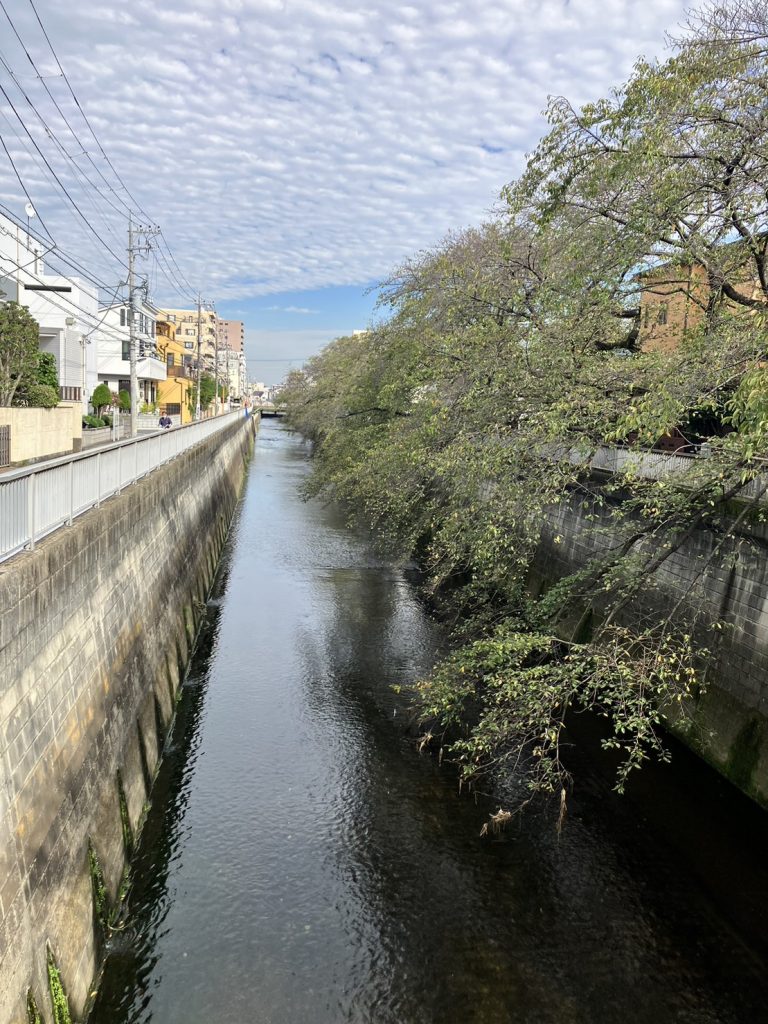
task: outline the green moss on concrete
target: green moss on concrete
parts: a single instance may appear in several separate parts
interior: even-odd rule
[[[88,843],[88,856],[89,870],[92,886],[94,916],[102,931],[106,932],[110,916],[109,896],[102,868],[90,837]]]
[[[67,996],[62,980],[60,971],[56,963],[52,950],[49,945],[47,955],[47,964],[49,987],[54,1024],[73,1024]]]
[[[36,1003],[32,990],[28,988],[27,995],[27,1018],[28,1024],[43,1024],[43,1020]]]
[[[130,860],[134,849],[134,836],[129,814],[126,796],[120,769],[117,769],[117,782],[119,805],[124,849],[127,860]]]

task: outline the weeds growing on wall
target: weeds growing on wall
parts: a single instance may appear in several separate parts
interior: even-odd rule
[[[57,965],[52,951],[49,946],[47,957],[47,965],[50,994],[54,1024],[73,1024],[66,993],[62,981],[60,971]]]
[[[40,1013],[33,993],[31,989],[28,989],[27,996],[27,1020],[28,1024],[43,1024],[42,1017]]]
[[[130,861],[134,848],[134,836],[129,814],[127,801],[121,772],[119,768],[117,771],[117,784],[119,803],[119,807],[123,840],[126,859]]]
[[[110,914],[109,896],[102,868],[90,837],[88,843],[88,852],[89,872],[91,877],[94,915],[104,934],[109,926]]]

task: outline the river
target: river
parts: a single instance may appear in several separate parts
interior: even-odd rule
[[[305,445],[274,419],[262,424],[244,498],[232,530],[157,784],[137,857],[126,925],[113,936],[91,1024],[509,1024],[749,1024],[768,1020],[764,911],[768,904],[768,817],[677,747],[671,765],[650,770],[625,799],[614,795],[599,760],[576,759],[577,782],[564,832],[557,836],[552,808],[534,809],[496,840],[480,839],[480,827],[498,803],[459,796],[451,770],[418,753],[401,699],[390,688],[428,671],[442,638],[414,596],[406,572],[378,558],[365,538],[347,529],[338,511],[298,495],[309,468]]]

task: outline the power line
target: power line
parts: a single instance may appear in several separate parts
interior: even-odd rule
[[[92,226],[54,170],[24,123],[22,118],[2,84],[0,84],[0,91],[18,120],[25,133],[30,140],[51,175],[78,215],[89,230],[112,256],[119,263],[127,269],[127,263],[117,255]]]
[[[8,64],[6,67],[18,88],[38,117],[47,133],[74,167],[77,175],[82,178],[108,203],[110,207],[123,217],[130,216],[131,207],[118,193],[91,156],[47,84],[13,22],[4,4],[0,1],[0,6],[37,77],[62,118],[76,144],[89,161],[101,179],[123,209],[119,209],[84,172],[56,136],[36,107],[26,94]],[[54,48],[33,1],[29,0],[32,10],[61,75],[83,120],[103,157],[124,192],[148,222],[153,220],[130,191],[109,157],[77,97]],[[157,231],[166,248],[167,256],[159,245],[160,269],[171,286],[192,298],[195,290],[181,270],[162,231]],[[112,231],[110,225],[104,221],[108,231]],[[96,207],[89,195],[89,201]],[[123,261],[119,260],[123,266],[127,266]],[[102,243],[109,249],[102,238]]]

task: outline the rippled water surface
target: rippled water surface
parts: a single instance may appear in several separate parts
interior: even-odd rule
[[[364,539],[349,532],[336,511],[300,500],[298,489],[308,470],[305,447],[274,420],[262,424],[244,501],[230,542],[164,762],[138,857],[128,925],[113,941],[92,1024],[332,1024],[511,1023],[518,1024],[703,1024],[768,1021],[763,910],[768,906],[766,817],[679,750],[670,769],[648,772],[629,799],[617,799],[598,764],[577,764],[579,779],[566,829],[558,840],[549,810],[531,813],[499,841],[480,840],[479,830],[492,804],[459,797],[451,773],[418,754],[391,684],[411,680],[430,667],[440,643],[440,633],[421,610],[403,573],[378,559]]]

